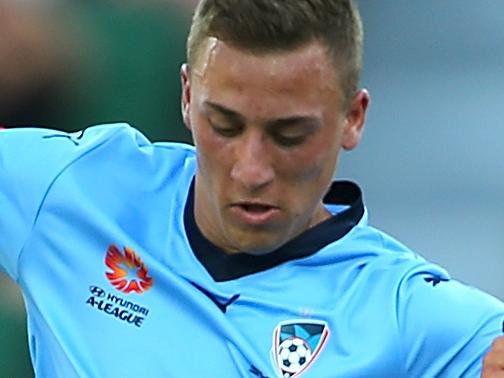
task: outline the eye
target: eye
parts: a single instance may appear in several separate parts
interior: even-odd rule
[[[277,144],[278,144],[285,147],[292,147],[300,145],[307,139],[307,135],[291,136],[290,136],[278,134],[273,136],[273,138]]]
[[[275,143],[279,146],[287,148],[299,146],[307,142],[316,131],[320,129],[320,123],[310,120],[306,121],[297,119],[292,120],[287,118],[286,120],[282,120],[272,123],[269,129],[269,133],[272,140]]]
[[[216,123],[209,120],[210,121],[208,121],[213,131],[218,135],[223,137],[230,138],[236,136],[240,134],[242,130],[242,127],[236,126],[224,126]]]
[[[301,145],[307,141],[314,132],[314,128],[306,128],[298,129],[298,128],[293,130],[291,129],[276,130],[271,133],[272,138],[274,142],[280,146],[285,147],[295,147]]]

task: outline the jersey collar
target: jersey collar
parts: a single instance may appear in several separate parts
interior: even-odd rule
[[[304,232],[277,249],[267,254],[259,256],[254,256],[246,253],[228,254],[209,241],[201,232],[196,223],[194,215],[194,180],[193,178],[184,212],[184,223],[189,242],[195,255],[215,281],[219,282],[231,280],[269,269],[284,262],[309,256],[331,243],[343,237],[360,221],[364,214],[364,207],[360,188],[354,183],[347,181],[339,181],[333,182],[324,200],[330,211],[331,205],[345,206],[344,210],[338,212],[328,219]]]

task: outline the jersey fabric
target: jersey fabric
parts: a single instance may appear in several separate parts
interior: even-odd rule
[[[27,308],[30,353],[37,377],[220,377],[292,378],[383,377],[479,377],[483,356],[502,329],[504,306],[498,299],[451,279],[443,269],[428,262],[382,232],[369,226],[359,187],[349,182],[334,182],[324,202],[333,216],[267,255],[253,257],[246,254],[228,255],[204,238],[196,224],[193,211],[193,184],[197,161],[194,147],[172,143],[151,143],[139,132],[125,124],[94,126],[82,132],[70,134],[42,129],[17,129],[0,131],[0,266],[21,286]]]

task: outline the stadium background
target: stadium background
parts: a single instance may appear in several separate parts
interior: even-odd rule
[[[366,48],[363,84],[371,91],[372,101],[364,140],[356,151],[344,154],[338,176],[355,180],[363,187],[372,223],[392,234],[427,258],[444,266],[457,278],[504,299],[504,201],[504,175],[501,145],[504,138],[504,22],[504,3],[499,0],[481,0],[476,4],[468,0],[423,1],[359,0],[366,29]],[[154,139],[190,140],[182,125],[179,110],[179,67],[184,58],[184,44],[192,3],[184,0],[97,0],[93,1],[61,0],[0,0],[0,123],[18,125],[37,124],[72,130],[104,121],[129,121]],[[24,311],[19,293],[7,279],[0,275],[0,376],[14,378],[32,377],[27,353]],[[20,67],[32,74],[30,81],[15,81],[16,73],[9,72]],[[19,64],[27,59],[45,61],[46,65],[34,64],[41,72]],[[23,11],[12,12],[12,5],[26,7]],[[51,36],[60,36],[57,50]]]

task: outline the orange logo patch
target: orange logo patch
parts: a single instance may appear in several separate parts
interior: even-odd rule
[[[152,287],[153,283],[153,279],[148,274],[147,269],[139,256],[129,247],[124,247],[124,255],[115,245],[111,245],[106,253],[105,263],[112,271],[106,272],[106,276],[115,288],[123,292],[128,294],[133,291],[140,294]]]

